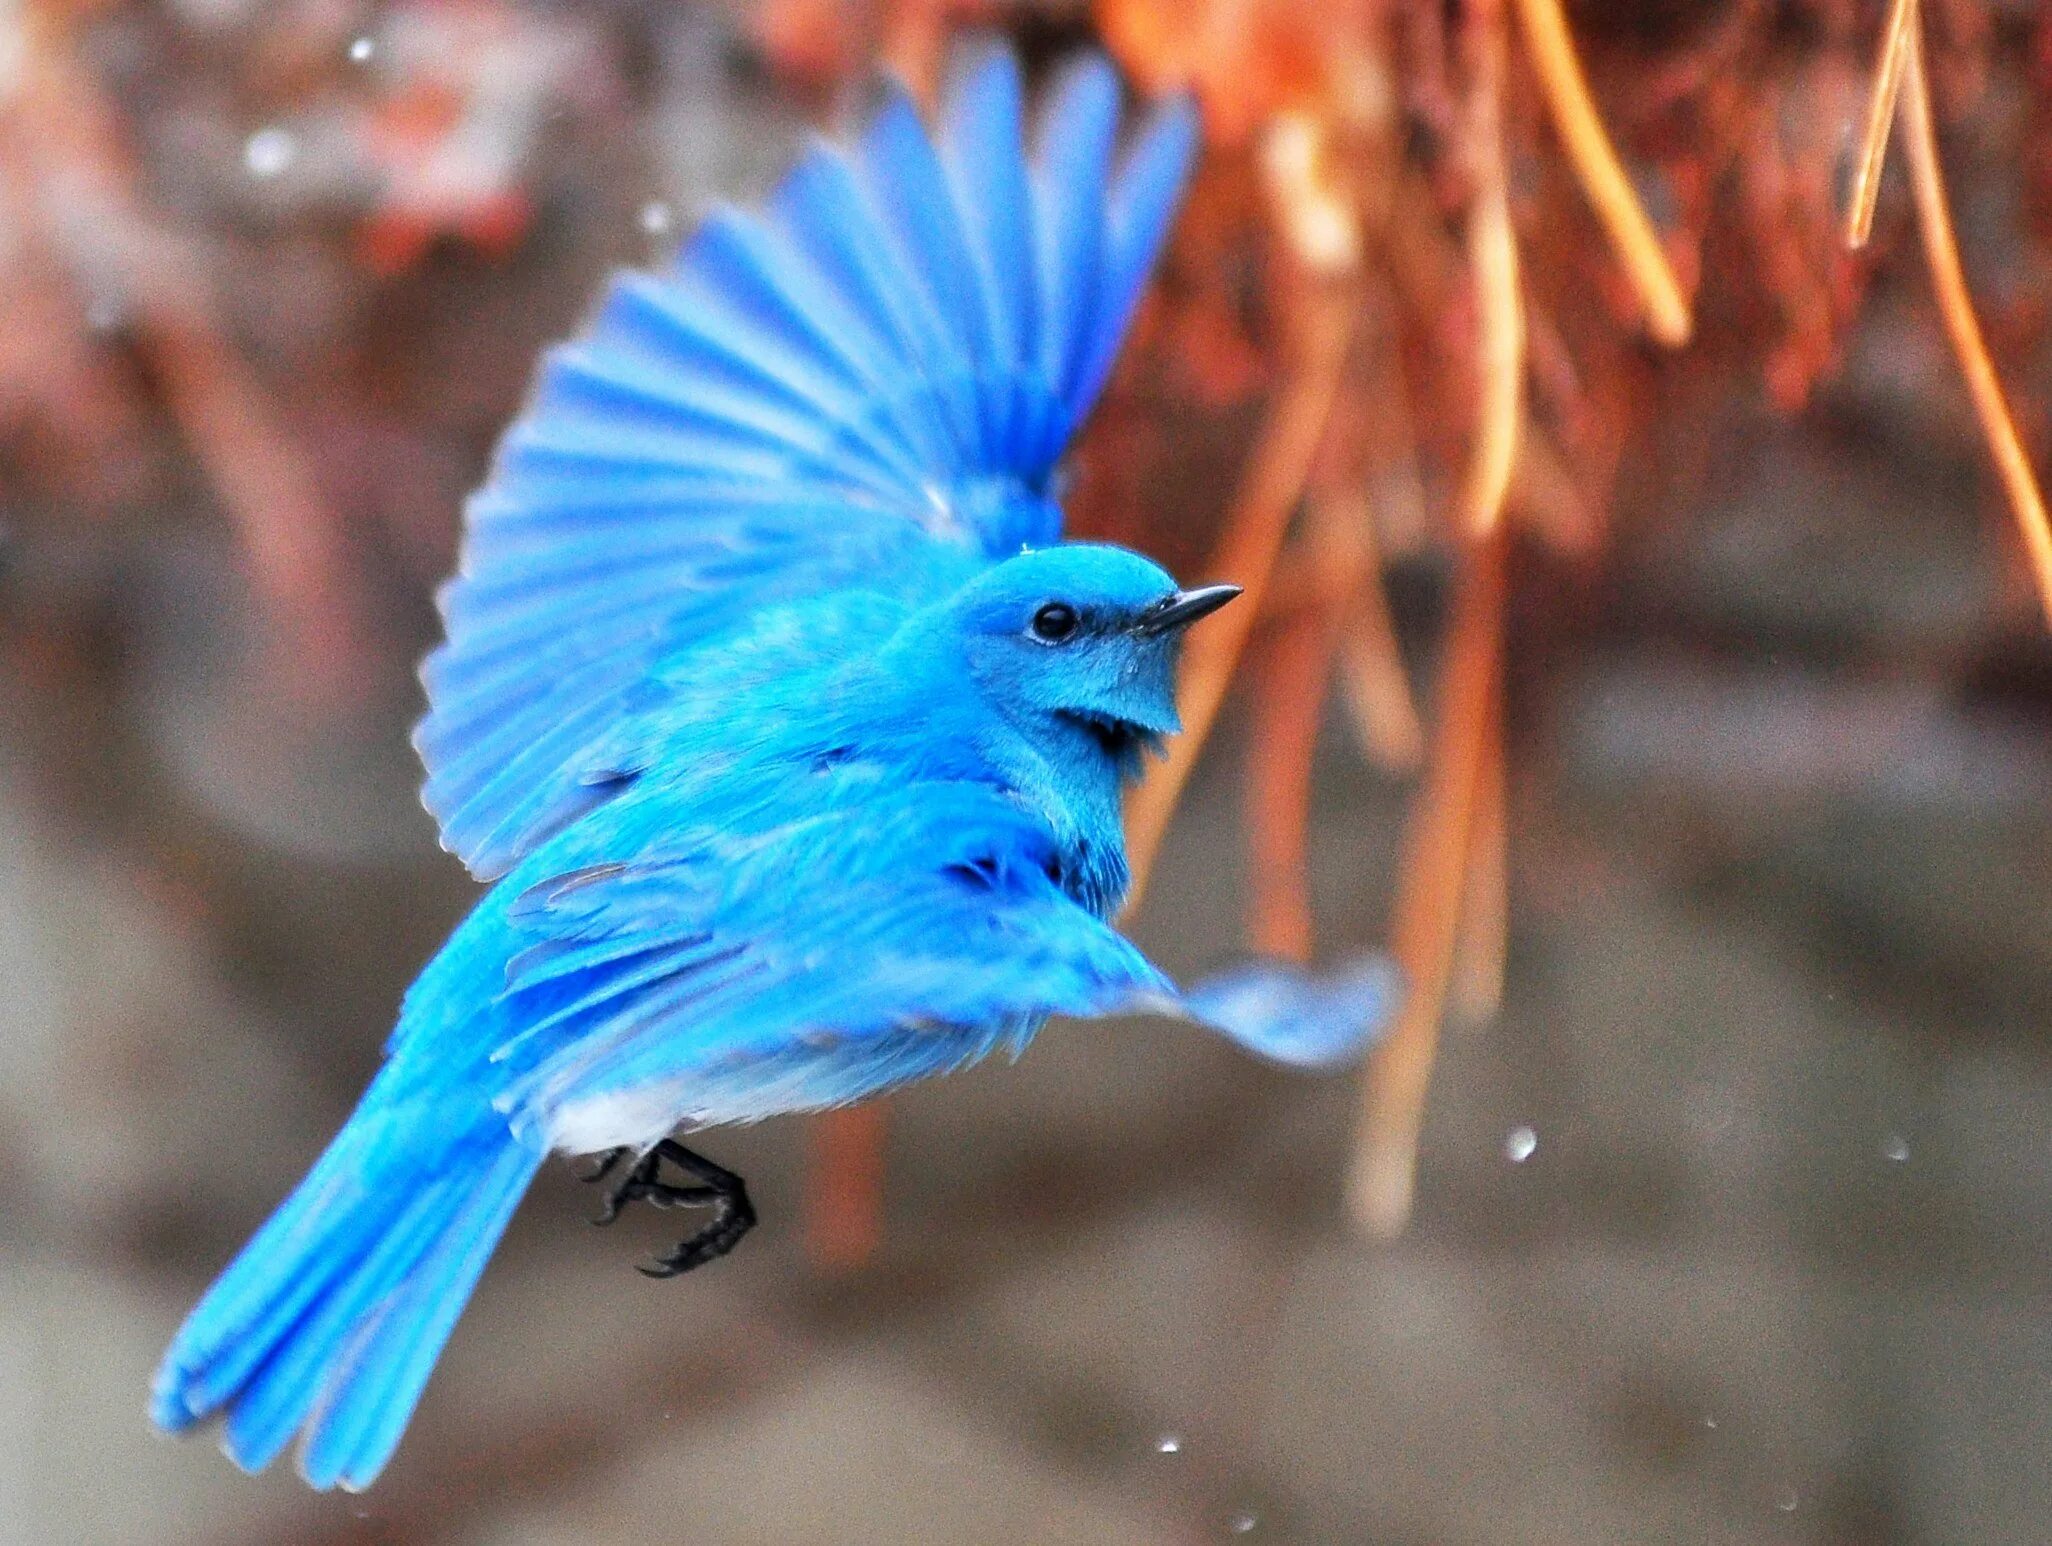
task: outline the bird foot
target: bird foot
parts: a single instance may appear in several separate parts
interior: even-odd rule
[[[715,1211],[710,1223],[639,1271],[655,1279],[675,1276],[729,1253],[758,1220],[741,1177],[703,1158],[676,1141],[665,1139],[646,1152],[608,1192],[601,1212],[592,1222],[602,1226],[612,1223],[626,1204],[642,1200],[658,1208],[707,1207]],[[591,1183],[601,1182],[615,1171],[631,1151],[621,1147],[603,1155],[594,1173],[582,1178]],[[697,1184],[679,1185],[661,1180],[660,1171],[664,1159],[694,1178]]]

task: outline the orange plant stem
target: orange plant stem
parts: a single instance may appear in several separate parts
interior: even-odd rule
[[[1517,0],[1522,26],[1547,105],[1571,163],[1638,296],[1651,335],[1664,345],[1679,346],[1687,341],[1693,328],[1690,310],[1665,253],[1594,106],[1559,0]]]
[[[2048,625],[2052,627],[2052,523],[1981,332],[1966,283],[1940,167],[1922,41],[1917,28],[1906,34],[1902,111],[1907,156],[1923,242],[1944,323],[2015,516]]]
[[[1522,426],[1523,319],[1517,289],[1515,240],[1510,227],[1501,120],[1504,38],[1500,17],[1483,16],[1468,123],[1478,183],[1467,234],[1480,297],[1483,409],[1468,470],[1458,528],[1465,539],[1447,638],[1427,773],[1407,827],[1392,927],[1392,950],[1405,975],[1406,998],[1366,1074],[1361,1121],[1347,1188],[1349,1209],[1363,1231],[1384,1238],[1400,1233],[1409,1220],[1414,1192],[1417,1142],[1459,943],[1465,895],[1470,891],[1471,857],[1500,687],[1507,536],[1502,512]]]
[[[1361,491],[1352,487],[1315,492],[1309,506],[1311,551],[1320,568],[1344,582],[1337,597],[1334,622],[1343,700],[1365,751],[1376,763],[1390,772],[1409,772],[1423,760],[1424,735],[1384,589],[1380,550],[1373,511]]]
[[[1377,1237],[1393,1237],[1408,1223],[1414,1190],[1416,1149],[1457,942],[1480,792],[1498,689],[1505,580],[1506,534],[1501,526],[1469,546],[1459,578],[1441,678],[1442,688],[1426,778],[1408,827],[1392,929],[1392,950],[1405,975],[1406,997],[1395,1023],[1369,1065],[1356,1151],[1348,1184],[1348,1205],[1359,1227]]]
[[[1845,239],[1854,250],[1865,246],[1870,237],[1889,137],[1897,114],[1897,105],[1909,51],[1909,40],[1917,24],[1917,0],[1892,0],[1880,41],[1859,158],[1856,165],[1847,212]]]
[[[1165,830],[1212,727],[1251,630],[1262,611],[1269,578],[1326,429],[1352,334],[1352,299],[1345,289],[1307,284],[1308,303],[1297,360],[1273,402],[1207,573],[1243,586],[1245,595],[1194,631],[1185,644],[1178,682],[1178,705],[1185,729],[1129,799],[1126,814],[1127,840],[1133,879],[1125,910],[1138,909]]]
[[[1248,768],[1243,790],[1250,851],[1247,933],[1250,946],[1263,953],[1293,960],[1308,960],[1314,943],[1307,860],[1313,759],[1333,663],[1336,629],[1330,607],[1303,610],[1277,627],[1253,662],[1253,719],[1247,748]]]
[[[815,1266],[826,1271],[850,1271],[873,1258],[881,1239],[886,1122],[883,1103],[872,1101],[823,1113],[812,1120],[805,1198],[805,1239],[808,1253]]]
[[[1500,26],[1487,32],[1479,65],[1476,109],[1471,120],[1478,183],[1467,223],[1467,245],[1478,301],[1478,365],[1481,382],[1477,440],[1466,471],[1459,504],[1462,531],[1486,535],[1500,519],[1514,468],[1522,419],[1526,337],[1516,239],[1511,216],[1501,120],[1503,41]]]
[[[1494,1019],[1502,1004],[1509,924],[1507,790],[1503,721],[1503,694],[1500,672],[1495,696],[1489,705],[1447,998],[1446,1017],[1457,1026],[1480,1026]]]

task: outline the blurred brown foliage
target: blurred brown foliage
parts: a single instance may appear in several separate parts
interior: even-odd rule
[[[1707,406],[1750,394],[1802,412],[1842,367],[1851,323],[1872,287],[1923,245],[1934,278],[1930,331],[1951,341],[2016,521],[1993,528],[2020,560],[2005,629],[2029,624],[2032,575],[2052,598],[2052,557],[2029,461],[2046,409],[2044,332],[2052,312],[2052,13],[1981,0],[1363,0],[1098,0],[1094,6],[967,0],[768,0],[699,8],[751,81],[822,116],[845,104],[879,61],[930,91],[959,27],[1007,27],[1037,62],[1095,34],[1145,91],[1196,90],[1210,145],[1172,254],[1085,451],[1078,524],[1247,586],[1251,599],[1197,638],[1186,666],[1187,735],[1134,802],[1131,832],[1142,877],[1230,684],[1251,680],[1249,935],[1261,948],[1302,955],[1314,944],[1304,877],[1310,753],[1334,696],[1364,755],[1399,776],[1423,769],[1391,932],[1414,985],[1409,1009],[1370,1074],[1353,1199],[1364,1224],[1393,1230],[1408,1212],[1411,1155],[1442,1015],[1486,1018],[1500,989],[1507,889],[1506,682],[1522,659],[1516,619],[1590,590],[1609,550],[1703,465]],[[602,268],[674,234],[647,146],[625,130],[660,43],[644,7],[620,3],[25,0],[0,112],[1,542],[87,520],[138,533],[198,515],[233,525],[260,610],[254,686],[317,717],[345,708],[404,646],[375,577],[397,571],[421,594],[446,566],[461,496],[519,394],[539,343],[568,326]],[[1429,714],[1418,706],[1384,584],[1393,564],[1443,570],[1451,598]],[[11,629],[19,659],[62,691],[66,643],[27,597]],[[830,1256],[859,1258],[874,1201],[823,1186]],[[881,1129],[866,1119],[832,1129],[825,1165],[870,1177]],[[709,186],[749,159],[689,143]],[[1884,173],[1877,148],[1898,122],[1905,178]]]
[[[1500,995],[1506,891],[1503,665],[1510,563],[1599,566],[1617,519],[1642,517],[1662,476],[1687,475],[1696,405],[1753,389],[1793,414],[1836,372],[1866,289],[1914,225],[1926,253],[1936,308],[1993,458],[2041,609],[2052,616],[2052,529],[1963,272],[1935,129],[1934,96],[1966,123],[1984,160],[2027,169],[2007,198],[2023,226],[1988,244],[2013,265],[1992,284],[1995,347],[2027,356],[2044,303],[2042,191],[2031,184],[2032,83],[2052,52],[2052,22],[1980,4],[1755,3],[1561,6],[1560,0],[1304,5],[1101,0],[1095,11],[1108,43],[1153,89],[1194,88],[1214,142],[1204,193],[1230,181],[1234,217],[1186,222],[1174,275],[1256,272],[1240,330],[1264,368],[1208,367],[1220,306],[1165,285],[1163,311],[1210,310],[1208,322],[1157,320],[1156,348],[1183,348],[1183,368],[1220,395],[1258,380],[1269,415],[1212,564],[1262,598],[1262,619],[1194,641],[1185,686],[1192,732],[1134,802],[1135,857],[1144,871],[1245,644],[1258,682],[1249,777],[1252,941],[1299,955],[1312,944],[1303,845],[1307,758],[1328,690],[1350,705],[1365,753],[1401,773],[1419,757],[1413,709],[1375,558],[1346,570],[1338,554],[1436,551],[1452,563],[1452,599],[1432,726],[1391,924],[1412,995],[1368,1077],[1350,1202],[1364,1228],[1388,1234],[1408,1218],[1415,1147],[1441,1019],[1487,1017]],[[1898,127],[1910,176],[1908,208],[1883,197],[1884,150]],[[2024,378],[2025,424],[2043,418],[2034,383]],[[1346,536],[1324,534],[1342,501]]]

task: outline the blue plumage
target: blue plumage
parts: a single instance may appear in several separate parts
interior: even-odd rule
[[[408,993],[379,1075],[328,1152],[194,1310],[158,1370],[152,1415],[173,1431],[221,1414],[227,1452],[256,1469],[300,1434],[302,1472],[314,1486],[367,1486],[391,1454],[454,1322],[537,1167],[550,1152],[646,1154],[616,1197],[660,1193],[652,1158],[675,1153],[671,1131],[829,1107],[1024,1044],[1047,1017],[1147,1008],[1208,1023],[1280,1062],[1329,1063],[1358,1051],[1387,1010],[1387,973],[1372,963],[1317,980],[1266,965],[1181,993],[1108,923],[1128,884],[1118,802],[1148,748],[1176,730],[1172,679],[1182,630],[1233,593],[1183,590],[1143,557],[1060,541],[1055,465],[1098,393],[1171,218],[1196,145],[1192,108],[1165,105],[1118,151],[1119,85],[1101,58],[1075,62],[1054,84],[1028,155],[1016,63],[990,48],[965,63],[932,138],[900,94],[852,145],[815,145],[760,213],[716,213],[665,274],[617,279],[584,337],[552,352],[468,515],[461,569],[442,595],[448,639],[423,668],[431,707],[416,736],[444,843],[493,886]]]

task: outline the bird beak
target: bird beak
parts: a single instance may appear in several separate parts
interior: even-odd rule
[[[1132,631],[1143,636],[1156,636],[1180,630],[1224,606],[1243,593],[1238,585],[1221,584],[1176,592],[1147,608],[1134,622]]]

